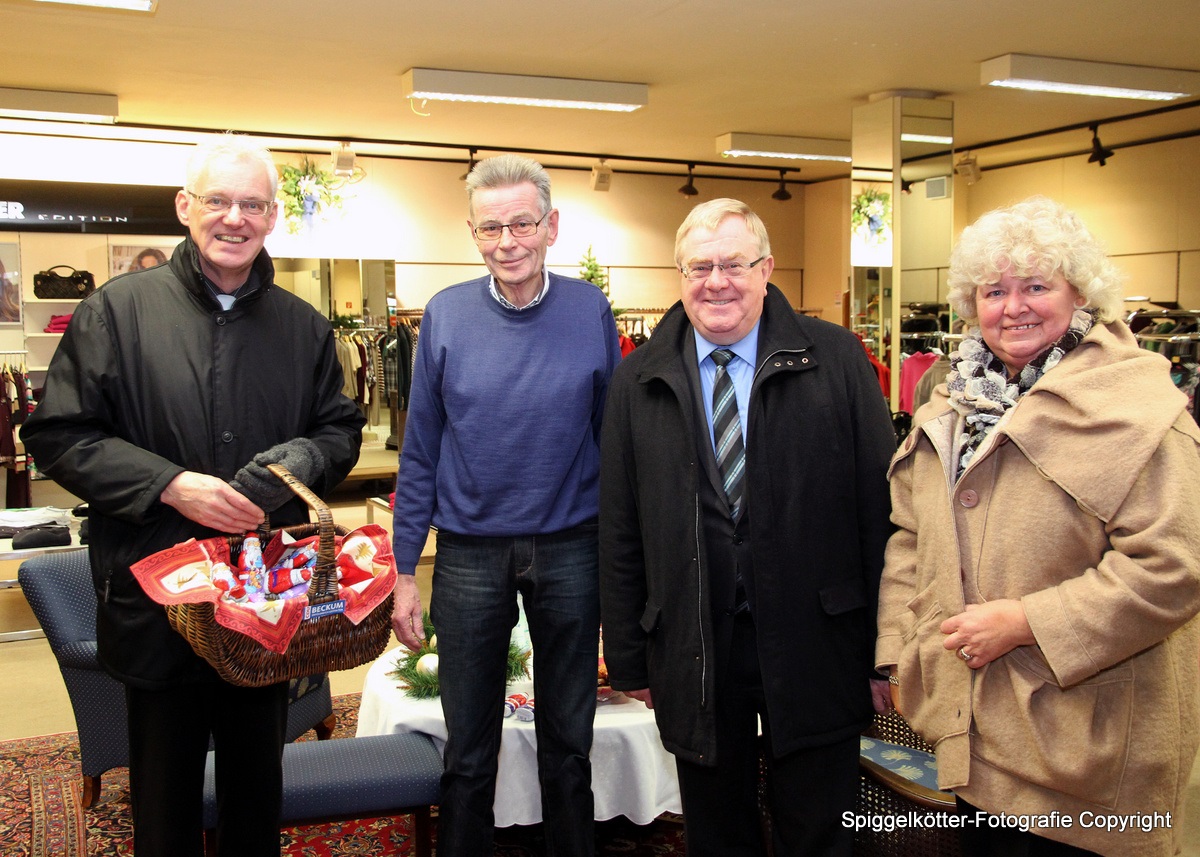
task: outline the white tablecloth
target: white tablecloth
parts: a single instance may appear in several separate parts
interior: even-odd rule
[[[623,815],[638,824],[647,824],[664,812],[681,812],[674,758],[663,748],[653,714],[641,702],[618,694],[610,701],[597,705],[591,756],[596,820],[606,820]],[[430,735],[440,750],[444,748],[447,733],[439,699],[415,700],[406,695],[395,679],[387,677],[402,649],[397,648],[384,654],[370,667],[361,697],[357,736],[412,731]],[[498,827],[535,824],[541,821],[534,724],[507,717],[503,725],[494,821]],[[532,682],[515,682],[508,691],[532,694]]]

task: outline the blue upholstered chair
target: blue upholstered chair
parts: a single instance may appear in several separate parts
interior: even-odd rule
[[[124,687],[103,670],[97,658],[96,627],[97,604],[87,549],[47,553],[23,561],[17,574],[20,586],[45,635],[60,667],[76,720],[84,785],[82,800],[84,807],[92,806],[100,792],[102,775],[113,768],[127,766],[129,757]],[[327,738],[333,733],[334,721],[328,676],[320,675],[293,682],[287,734],[288,742],[314,727],[319,738]]]
[[[281,817],[282,826],[296,826],[350,819],[413,815],[412,841],[415,857],[432,857],[432,805],[438,804],[443,766],[440,754],[429,735],[409,732],[320,741],[300,741],[283,748],[283,797]],[[206,830],[205,855],[216,855],[215,828],[217,820],[214,753],[210,752],[206,763],[203,821]]]

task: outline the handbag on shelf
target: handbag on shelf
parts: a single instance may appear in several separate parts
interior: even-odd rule
[[[59,265],[34,274],[34,295],[40,299],[78,299],[86,297],[94,291],[96,287],[92,273],[64,265]],[[68,274],[58,273],[65,270]]]

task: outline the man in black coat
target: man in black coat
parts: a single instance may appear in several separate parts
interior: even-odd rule
[[[363,417],[344,395],[329,322],[303,301],[273,284],[273,265],[262,245],[277,220],[277,172],[269,152],[240,137],[226,135],[196,148],[188,162],[187,185],[176,195],[177,214],[189,233],[165,265],[116,277],[79,305],[49,367],[43,399],[23,427],[22,438],[41,470],[90,504],[89,552],[98,598],[98,648],[103,667],[126,686],[135,851],[139,857],[200,857],[203,773],[210,732],[216,745],[217,853],[223,857],[278,857],[283,743],[287,714],[287,682],[252,689],[227,684],[169,625],[164,610],[143,592],[130,571],[131,563],[190,538],[253,531],[270,512],[272,527],[308,521],[307,507],[264,468],[277,461],[321,496],[342,481],[358,459]]]
[[[797,315],[769,279],[774,263],[764,225],[749,208],[737,200],[719,199],[696,206],[677,232],[675,258],[682,275],[682,301],[666,313],[651,337],[618,367],[610,389],[602,436],[600,540],[602,617],[610,684],[653,707],[665,746],[676,755],[689,855],[763,855],[757,800],[760,719],[769,770],[768,792],[775,856],[850,854],[852,837],[841,816],[855,807],[859,734],[886,698],[886,684],[872,670],[878,585],[890,526],[886,469],[896,444],[887,407],[859,340],[839,326]]]

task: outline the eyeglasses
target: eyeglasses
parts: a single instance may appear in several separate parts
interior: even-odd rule
[[[704,281],[710,277],[714,269],[721,271],[728,279],[736,280],[748,275],[751,269],[764,260],[766,256],[762,256],[750,263],[735,261],[721,264],[705,262],[682,266],[681,271],[687,279],[695,281]]]
[[[213,213],[223,213],[229,211],[234,205],[238,206],[241,213],[246,216],[263,217],[267,216],[274,206],[274,202],[259,200],[234,200],[219,196],[201,195],[188,191],[189,195],[196,199],[200,205],[205,211]]]
[[[506,224],[486,224],[474,227],[472,232],[481,240],[493,241],[499,240],[506,227],[514,238],[522,238],[534,235],[540,225],[545,219],[547,215],[543,215],[539,220],[533,221],[525,219]]]

